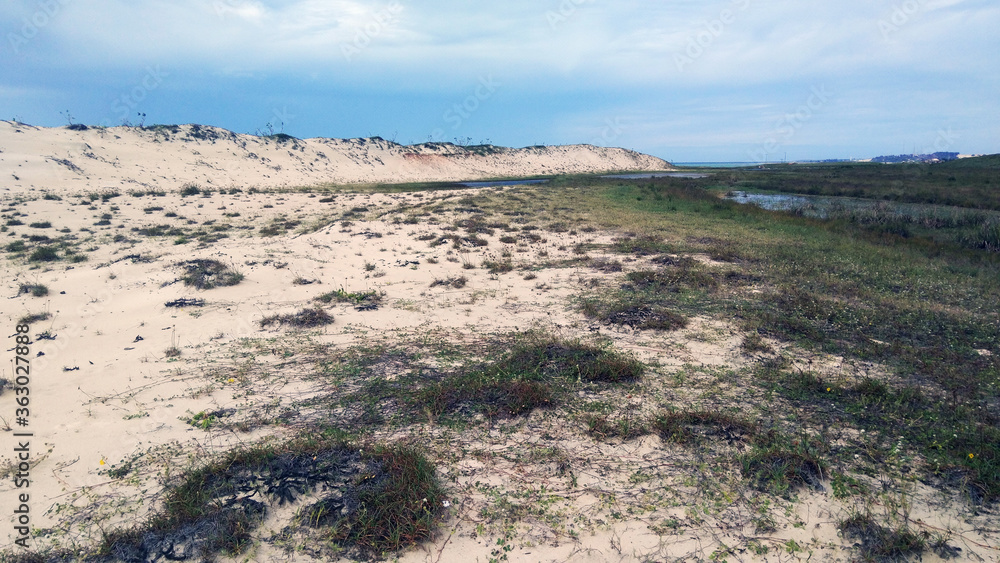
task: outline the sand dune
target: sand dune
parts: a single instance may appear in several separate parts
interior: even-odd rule
[[[447,143],[400,145],[377,137],[364,139],[298,139],[283,135],[264,137],[242,134],[215,127],[195,125],[74,129],[38,127],[6,121],[0,123],[0,175],[5,185],[16,190],[59,186],[78,189],[173,189],[191,183],[219,188],[230,186],[272,188],[334,183],[341,184],[388,182],[449,181],[592,172],[672,169],[671,165],[661,159],[623,149],[582,145],[531,147],[517,149],[489,146],[462,147]]]

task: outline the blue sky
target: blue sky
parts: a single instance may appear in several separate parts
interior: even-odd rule
[[[1000,4],[994,0],[664,0],[508,0],[494,3],[442,0],[7,0],[0,7],[0,118],[50,126],[66,124],[67,109],[77,123],[116,125],[145,117],[145,123],[203,123],[246,133],[272,129],[300,137],[352,137],[378,135],[402,143],[463,139],[506,145],[585,143],[630,148],[678,162],[842,158],[941,150],[968,153],[1000,153]]]

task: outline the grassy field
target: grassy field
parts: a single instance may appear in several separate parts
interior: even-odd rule
[[[715,177],[716,181],[736,189],[750,189],[802,194],[857,197],[889,201],[948,205],[976,209],[1000,210],[1000,156],[993,155],[932,164],[899,164],[839,163],[776,165],[768,165],[767,170],[719,170]]]
[[[478,265],[491,275],[532,279],[544,269],[601,272],[600,280],[581,275],[567,306],[579,321],[571,336],[532,331],[452,337],[442,333],[372,335],[363,345],[340,347],[315,341],[307,334],[239,342],[239,370],[211,376],[248,386],[284,371],[303,375],[319,393],[287,410],[263,409],[235,418],[224,412],[194,414],[191,426],[237,432],[268,426],[299,431],[293,439],[242,449],[163,479],[166,506],[137,527],[107,532],[82,560],[111,561],[142,553],[149,541],[198,536],[197,551],[239,557],[252,552],[265,501],[292,502],[320,485],[330,494],[298,510],[295,522],[267,541],[321,557],[382,558],[434,536],[452,497],[477,498],[474,536],[488,538],[493,561],[506,561],[517,540],[530,547],[636,517],[663,537],[710,534],[717,521],[748,531],[736,546],[717,539],[698,557],[717,559],[806,552],[795,540],[774,540],[781,521],[795,527],[794,507],[800,495],[828,487],[847,512],[835,524],[859,561],[896,561],[930,551],[955,556],[953,532],[929,528],[910,518],[911,492],[920,484],[959,501],[972,515],[995,511],[1000,495],[1000,253],[989,214],[958,224],[932,223],[891,207],[896,201],[950,205],[957,214],[1000,209],[997,158],[934,165],[773,166],[771,170],[719,171],[704,179],[664,178],[635,180],[561,176],[548,185],[489,190],[392,210],[409,224],[439,219],[444,235],[415,238],[414,244],[478,247],[487,244],[540,245],[553,233],[580,235],[571,258],[524,262],[509,250]],[[722,197],[729,189],[835,195],[884,201],[883,217],[843,214],[821,219],[739,205]],[[739,361],[720,367],[673,363],[670,333],[718,324],[739,335]],[[614,455],[597,459],[593,452],[654,434],[669,449],[668,462],[630,465]],[[620,482],[607,478],[596,513],[573,508],[581,476],[618,463]],[[518,476],[516,486],[464,481],[457,467],[470,462],[502,464]],[[383,292],[340,290],[322,293],[312,302],[374,308],[392,302]],[[304,309],[296,316],[266,318],[261,324],[311,327],[328,321],[322,309]],[[142,455],[110,467],[109,478],[138,479]],[[46,554],[10,556],[12,561],[63,561],[79,552],[54,550]],[[623,346],[630,343],[658,349],[643,362]],[[466,278],[433,283],[461,290]],[[836,370],[820,364],[820,357],[840,359]],[[277,367],[258,359],[269,354],[282,359]],[[389,191],[417,191],[431,187],[411,185]]]
[[[1000,255],[995,250],[966,248],[921,237],[906,237],[841,220],[819,221],[718,200],[710,191],[729,179],[720,177],[703,180],[660,179],[632,185],[607,185],[597,190],[608,215],[631,214],[659,251],[705,252],[715,259],[739,265],[739,275],[666,281],[681,292],[654,291],[638,298],[647,303],[667,302],[677,311],[701,312],[707,307],[755,334],[891,367],[897,377],[895,386],[867,380],[850,383],[824,381],[815,375],[784,370],[779,363],[760,366],[758,383],[803,404],[835,403],[837,417],[864,429],[897,427],[901,436],[920,450],[929,470],[941,477],[960,478],[972,497],[985,500],[1000,500],[1000,432],[997,424],[1000,363],[995,353],[1000,337]],[[788,186],[765,173],[747,173],[740,185],[783,190]],[[872,174],[860,193],[873,197],[881,194],[878,177]],[[613,298],[635,304],[637,290]],[[945,178],[937,186],[941,192],[951,192],[951,182]],[[812,173],[811,168],[793,171],[800,180]],[[897,171],[889,169],[887,181],[895,181]],[[622,248],[623,253],[643,252],[638,248]],[[748,280],[752,280],[753,293],[747,293]],[[623,224],[617,216],[606,221]]]

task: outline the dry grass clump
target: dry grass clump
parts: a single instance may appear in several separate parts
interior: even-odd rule
[[[468,280],[467,276],[460,276],[453,278],[437,279],[430,284],[430,287],[436,287],[440,286],[451,287],[459,289],[465,286]]]
[[[244,278],[243,274],[237,272],[228,266],[216,260],[208,259],[197,259],[181,263],[186,273],[182,280],[186,285],[201,289],[210,289],[218,287],[233,286],[239,284]]]
[[[261,327],[265,328],[273,324],[284,325],[288,325],[297,328],[309,328],[327,325],[334,322],[334,318],[323,309],[315,308],[306,308],[294,314],[278,315],[272,315],[264,318],[259,321]]]

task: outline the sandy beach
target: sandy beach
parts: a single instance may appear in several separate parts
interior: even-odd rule
[[[417,445],[433,463],[446,492],[432,537],[389,557],[408,562],[750,560],[850,561],[855,540],[844,537],[836,524],[857,509],[856,498],[838,496],[829,474],[788,496],[765,494],[746,486],[736,465],[713,461],[746,445],[716,437],[693,450],[648,433],[600,438],[588,430],[588,415],[604,412],[615,424],[650,416],[666,402],[693,407],[759,399],[741,390],[740,369],[778,354],[836,380],[880,373],[881,368],[768,340],[768,353],[747,354],[737,324],[705,314],[670,332],[604,325],[580,313],[579,295],[621,286],[626,273],[651,268],[657,255],[618,255],[609,248],[638,234],[602,225],[584,209],[567,207],[574,187],[515,186],[384,193],[368,185],[614,172],[675,170],[667,161],[629,151],[581,145],[511,149],[446,145],[401,146],[381,139],[264,139],[205,126],[69,130],[0,122],[0,208],[3,214],[3,306],[8,358],[15,357],[17,324],[30,325],[30,426],[17,427],[13,362],[3,367],[0,509],[10,523],[19,491],[30,490],[31,546],[85,549],[101,540],[101,531],[137,522],[160,509],[161,494],[185,471],[241,445],[289,438],[326,420],[363,427],[370,442]],[[611,348],[650,367],[635,387],[578,386],[559,405],[505,418],[469,413],[466,423],[444,422],[430,410],[423,421],[400,423],[404,408],[388,398],[364,413],[349,401],[375,379],[385,385],[475,362],[529,332]],[[997,561],[995,516],[920,480],[902,478],[898,495],[917,529],[946,534],[958,560]],[[271,503],[246,552],[220,561],[332,561],[341,556],[286,530],[301,507],[323,493],[316,487],[284,505]],[[15,432],[30,431],[30,489],[16,488]],[[696,254],[674,257],[710,272],[739,273],[740,265]],[[300,311],[318,309],[333,317],[331,324],[297,329],[287,320]],[[6,548],[18,537],[11,523],[0,534]],[[873,470],[864,486],[876,487],[887,477]],[[207,267],[222,268],[191,284],[191,276]],[[236,284],[209,287],[230,275]],[[34,255],[39,248],[52,248],[55,256]]]

